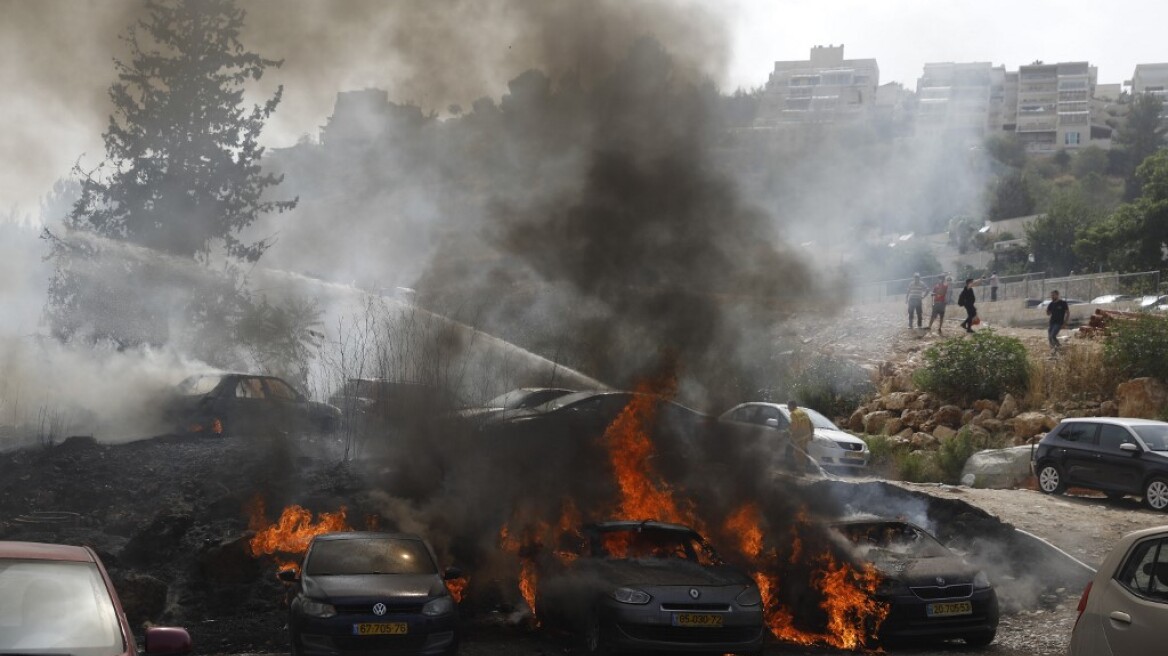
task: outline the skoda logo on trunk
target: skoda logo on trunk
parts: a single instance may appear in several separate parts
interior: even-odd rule
[[[691,598],[695,600],[699,598],[701,594],[699,590],[695,588],[691,588],[688,593]]]
[[[376,603],[372,609],[374,614],[380,616],[386,615],[387,610],[387,606],[383,603]]]

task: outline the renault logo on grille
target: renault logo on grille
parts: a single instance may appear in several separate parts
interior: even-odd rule
[[[387,610],[387,606],[383,603],[376,603],[372,609],[374,614],[380,616],[386,615]]]
[[[695,588],[691,588],[688,593],[691,598],[695,600],[699,598],[701,594],[699,590]]]

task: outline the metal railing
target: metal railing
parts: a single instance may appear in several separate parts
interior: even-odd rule
[[[1036,299],[1045,300],[1053,290],[1058,290],[1063,298],[1089,302],[1098,297],[1109,295],[1149,296],[1163,293],[1160,270],[1123,274],[1112,272],[1054,277],[1047,277],[1046,272],[1000,276],[997,301]],[[892,280],[855,284],[848,286],[854,292],[853,301],[862,304],[904,300],[911,277]],[[991,291],[988,278],[981,281],[977,289],[979,303],[991,302]],[[955,299],[964,284],[964,277],[951,273],[954,279],[951,289],[951,300]],[[922,275],[922,280],[930,290],[941,273]]]
[[[905,298],[912,277],[893,280],[854,284],[849,286],[855,293],[854,299],[860,303],[878,303]],[[1037,272],[1025,274],[999,276],[998,300],[1034,298],[1041,296],[1046,288],[1042,284],[1046,272]],[[964,285],[964,275],[949,273],[954,279],[950,289],[951,300],[955,302],[956,296]],[[978,297],[984,301],[989,301],[991,293],[988,277],[981,284],[978,289]],[[941,273],[922,274],[922,280],[930,290],[936,283]]]

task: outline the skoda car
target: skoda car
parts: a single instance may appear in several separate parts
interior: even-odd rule
[[[588,652],[626,651],[696,652],[715,653],[761,653],[764,630],[761,595],[754,581],[742,571],[723,563],[698,533],[685,526],[654,522],[615,521],[583,526],[571,557],[552,559],[542,567],[536,605],[538,615],[544,623],[582,634]]]
[[[813,437],[808,450],[811,457],[822,467],[829,468],[858,469],[868,466],[870,454],[867,444],[862,440],[842,430],[829,419],[815,410],[803,407],[813,426]],[[790,425],[789,412],[786,404],[752,402],[738,405],[724,413],[718,420],[756,425],[787,432]]]
[[[347,532],[321,535],[314,538],[307,551],[299,574],[292,569],[280,573],[282,579],[295,585],[295,593],[290,608],[289,628],[292,655],[374,654],[379,653],[430,655],[457,654],[458,645],[456,604],[444,581],[462,577],[461,572],[453,568],[440,573],[432,550],[423,539],[415,535],[365,532]]]
[[[1112,500],[1128,495],[1142,496],[1146,505],[1153,510],[1168,511],[1168,423],[1153,420],[1126,418],[1076,418],[1064,420],[1042,439],[1034,452],[1032,463],[1041,490],[1048,494],[1061,494],[1068,486],[1088,488],[1104,492]]]
[[[88,547],[22,542],[0,542],[0,653],[25,655],[116,656],[135,656],[139,653],[135,640],[109,576],[95,552]],[[191,638],[183,628],[152,627],[145,630],[144,649],[147,655],[185,654],[191,651]]]
[[[890,606],[889,613],[880,627],[878,637],[885,642],[903,639],[961,639],[973,646],[989,645],[995,637],[999,618],[997,595],[986,575],[966,563],[922,528],[904,521],[873,518],[840,522],[832,525],[858,563],[870,563],[879,571],[882,581],[875,597]]]

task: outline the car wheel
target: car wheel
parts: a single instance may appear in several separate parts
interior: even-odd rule
[[[1153,510],[1160,511],[1168,510],[1168,481],[1162,478],[1153,478],[1147,483],[1144,493],[1144,501],[1147,506]]]
[[[589,617],[584,634],[584,645],[587,653],[602,656],[607,656],[611,653],[605,643],[602,624],[598,613],[593,612]]]
[[[982,647],[987,646],[995,640],[996,631],[987,631],[964,635],[964,641],[969,645],[975,647]]]
[[[1060,494],[1064,492],[1067,486],[1065,479],[1061,470],[1058,466],[1052,463],[1045,463],[1039,467],[1038,474],[1038,484],[1041,491],[1047,494]]]

